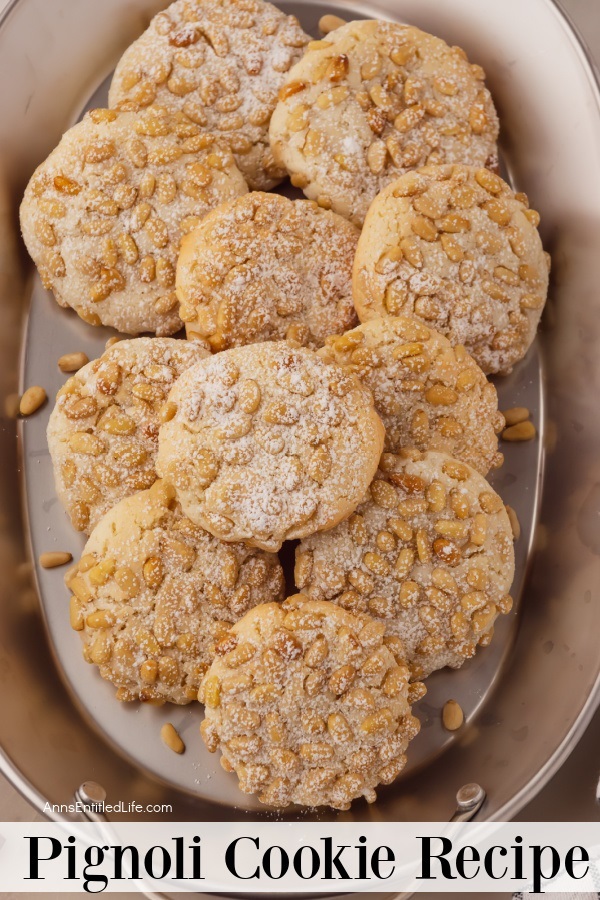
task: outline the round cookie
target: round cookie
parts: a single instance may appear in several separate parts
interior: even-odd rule
[[[249,611],[215,650],[217,655],[201,685],[199,697],[205,704],[206,717],[201,726],[202,736],[210,752],[221,748],[223,769],[236,772],[242,792],[257,794],[263,804],[281,808],[293,803],[314,807],[325,805],[348,810],[353,799],[363,796],[371,803],[376,799],[375,787],[393,782],[406,763],[405,750],[421,725],[410,712],[410,701],[424,694],[423,685],[408,685],[409,672],[403,657],[401,643],[384,638],[384,626],[365,615],[353,614],[326,602],[311,602],[300,594],[280,604],[264,604]]]
[[[189,338],[199,337],[208,342],[214,351],[266,340],[292,340],[296,346],[322,347],[328,335],[346,331],[358,323],[352,299],[352,268],[359,235],[358,230],[345,219],[308,201],[293,201],[279,195],[255,192],[222,205],[206,217],[198,228],[184,238],[177,268],[177,293],[181,304],[180,311]]]
[[[72,307],[81,318],[93,325],[106,325],[128,334],[151,333],[169,335],[182,328],[175,289],[175,271],[181,236],[197,226],[205,214],[220,203],[247,192],[247,186],[228,148],[181,115],[175,117],[157,107],[139,114],[94,109],[64,135],[59,145],[37,169],[27,187],[20,211],[23,237],[46,288],[53,291],[59,305]]]
[[[276,556],[238,544],[225,544],[185,518],[174,498],[174,488],[159,481],[150,488],[120,502],[103,517],[91,534],[78,565],[65,578],[73,595],[70,610],[71,626],[82,635],[84,659],[98,666],[101,676],[116,686],[119,700],[166,701],[182,705],[196,699],[200,681],[214,657],[214,647],[249,608],[267,600],[282,600],[284,583],[283,572]]]
[[[499,413],[496,389],[462,346],[452,347],[446,338],[410,316],[386,317],[372,318],[350,332],[328,339],[326,347],[318,352],[323,358],[335,361],[356,375],[373,393],[376,409],[386,429],[385,450],[393,452],[412,447],[422,451],[431,450],[442,451],[472,466],[483,475],[502,464],[496,433],[505,426],[504,417]]]
[[[262,0],[178,0],[157,15],[142,36],[128,48],[116,68],[109,94],[109,106],[136,110],[157,102],[173,110],[182,112],[200,127],[219,134],[229,143],[241,171],[253,189],[270,189],[284,177],[285,171],[275,164],[268,140],[268,126],[285,74],[302,53],[310,38],[303,32],[295,16],[286,15],[274,6]]]
[[[362,226],[371,201],[388,184],[408,169],[435,163],[467,163],[480,166],[497,166],[498,119],[480,66],[470,64],[462,50],[416,28],[388,21],[353,21],[331,32],[323,41],[313,42],[300,62],[290,71],[271,121],[270,139],[276,161],[286,167],[294,184],[314,200]]]
[[[361,322],[379,315],[413,314],[449,338],[451,344],[463,344],[485,373],[507,374],[515,363],[524,357],[535,336],[548,290],[549,257],[543,250],[538,230],[539,214],[527,207],[527,197],[514,193],[502,179],[487,169],[463,166],[432,166],[407,174],[389,186],[373,201],[360,239],[354,265],[353,286],[356,308]]]
[[[229,350],[202,361],[182,376],[169,395],[160,432],[157,472],[175,485],[183,509],[190,518],[223,540],[243,540],[267,550],[278,550],[284,540],[298,538],[333,526],[353,510],[366,490],[376,470],[384,439],[383,427],[373,407],[372,394],[336,364],[328,364],[307,348],[294,348],[284,342],[267,342]]]
[[[384,454],[380,469],[364,500],[352,516],[329,532],[306,538],[296,550],[295,584],[314,599],[328,599],[354,612],[368,612],[386,625],[387,634],[397,636],[404,642],[413,677],[423,677],[445,666],[456,668],[475,653],[478,644],[486,646],[492,639],[494,622],[499,613],[507,613],[513,603],[508,593],[514,576],[513,538],[510,522],[502,500],[478,472],[442,453],[413,451],[406,457]]]
[[[100,358],[87,364],[68,380],[59,391],[47,428],[48,445],[53,464],[57,494],[77,530],[89,532],[106,512],[126,496],[150,487],[157,477],[154,467],[161,410],[169,391],[179,376],[188,368],[210,354],[198,344],[169,338],[140,338],[119,342],[106,350]]]

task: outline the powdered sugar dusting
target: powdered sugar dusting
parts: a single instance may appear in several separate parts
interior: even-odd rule
[[[220,133],[233,149],[238,165],[251,186],[258,189],[270,189],[286,174],[274,162],[268,142],[268,124],[285,74],[300,57],[309,38],[302,30],[297,19],[286,15],[269,3],[256,0],[178,0],[153,19],[148,29],[125,53],[117,67],[109,94],[111,107],[139,108],[155,102],[186,114],[191,120],[206,129]]]
[[[301,536],[332,525],[350,512],[361,496],[375,471],[383,442],[383,428],[374,411],[371,395],[336,365],[323,362],[312,351],[274,342],[227,350],[193,367],[171,393],[168,400],[178,411],[160,430],[158,467],[162,476],[174,482],[186,514],[215,534],[229,540],[243,539],[266,549],[277,549],[285,539]]]
[[[177,271],[177,285],[188,336],[198,336],[216,350],[267,340],[280,340],[286,337],[297,345],[322,346],[327,336],[352,327],[357,321],[352,299],[352,266],[359,236],[357,229],[345,220],[306,201],[292,201],[280,196],[255,192],[218,208],[184,241]]]
[[[464,345],[485,373],[506,373],[524,356],[535,336],[548,291],[549,257],[544,253],[537,227],[539,215],[529,208],[525,195],[516,195],[502,179],[485,169],[459,165],[422,168],[417,178],[410,172],[385,189],[372,203],[359,243],[353,285],[356,308],[362,321],[385,314],[411,314],[446,336],[453,345]]]
[[[510,523],[503,504],[484,479],[471,468],[442,453],[413,451],[404,457],[386,454],[368,494],[351,517],[326,533],[313,535],[303,540],[296,552],[296,585],[314,599],[328,599],[353,611],[369,612],[386,624],[387,633],[402,638],[415,678],[447,665],[456,667],[475,652],[478,642],[488,643],[497,613],[510,611],[511,601],[505,597],[514,576],[514,556]]]
[[[73,591],[72,612],[76,622],[82,603],[85,611],[80,632],[86,657],[99,666],[101,675],[118,687],[120,700],[158,700],[184,704],[196,699],[200,681],[213,658],[215,646],[246,611],[260,602],[282,599],[283,574],[276,556],[238,544],[224,544],[186,518],[168,490],[158,481],[150,490],[140,492],[114,506],[95,528],[85,548],[81,561],[66,580]],[[100,632],[93,617],[103,616],[103,628]],[[103,653],[105,644],[112,652]]]
[[[90,362],[69,379],[59,392],[48,425],[48,444],[53,464],[57,493],[77,529],[88,532],[109,509],[126,496],[151,486],[157,476],[154,468],[161,408],[172,386],[183,371],[206,356],[208,352],[196,344],[168,338],[141,338],[120,342],[110,348],[97,360]]]
[[[379,21],[357,21],[341,26],[312,48],[290,72],[281,99],[272,118],[270,133],[275,159],[284,165],[307,196],[361,225],[372,200],[388,184],[407,170],[434,163],[465,163],[494,166],[497,161],[498,118],[480,66],[471,66],[462,50],[411,26]]]
[[[355,374],[373,393],[376,409],[386,428],[385,449],[394,453],[404,448],[443,451],[471,465],[484,475],[502,463],[496,435],[505,422],[499,411],[496,390],[463,347],[453,348],[445,338],[410,316],[370,318],[366,323],[340,337],[331,339],[320,353],[325,358],[332,358]]]
[[[209,750],[220,749],[229,766],[237,773],[242,791],[256,793],[263,804],[281,808],[293,802],[308,806],[328,805],[346,810],[357,796],[374,801],[376,786],[390,783],[404,767],[406,747],[419,731],[420,722],[410,714],[408,672],[401,649],[387,647],[382,626],[366,616],[351,614],[329,603],[310,602],[300,594],[281,605],[269,604],[255,608],[234,626],[227,641],[227,652],[215,659],[203,682],[200,694],[206,704],[206,716],[200,731]]]
[[[24,240],[46,287],[53,290],[60,305],[72,307],[89,324],[111,326],[130,335],[150,331],[162,335],[175,333],[182,327],[175,290],[175,268],[182,236],[200,223],[203,216],[221,202],[246,193],[247,186],[228,148],[190,122],[182,121],[158,108],[140,113],[94,110],[65,134],[58,146],[32,176],[20,210]]]

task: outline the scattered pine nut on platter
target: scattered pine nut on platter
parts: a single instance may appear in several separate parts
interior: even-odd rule
[[[62,551],[50,551],[41,554],[39,558],[39,562],[42,568],[49,569],[59,567],[67,564],[72,561],[73,558],[71,553]]]
[[[185,750],[185,745],[178,732],[171,723],[165,723],[161,729],[161,737],[165,745],[174,752],[181,755]]]
[[[516,512],[510,505],[506,504],[505,508],[510,522],[513,533],[514,540],[516,541],[520,538],[521,530],[520,523]]]
[[[506,426],[511,426],[526,421],[530,418],[530,412],[528,408],[524,407],[514,407],[503,411],[506,424]]]
[[[72,373],[77,371],[89,362],[89,358],[84,352],[72,352],[61,356],[58,361],[58,368],[64,373]]]
[[[19,406],[19,410],[22,416],[26,417],[31,415],[37,411],[47,400],[47,395],[45,389],[39,386],[32,386],[24,392],[21,398]]]
[[[502,432],[502,440],[510,442],[521,442],[533,440],[536,436],[537,432],[535,426],[531,421],[527,420],[508,427]]]
[[[461,706],[456,700],[450,699],[445,704],[442,711],[442,720],[444,728],[449,731],[456,731],[463,725],[464,719],[464,714]]]
[[[340,27],[346,24],[346,20],[332,14],[325,14],[319,21],[319,31],[324,35],[326,35]]]

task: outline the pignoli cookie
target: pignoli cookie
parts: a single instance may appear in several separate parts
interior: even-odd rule
[[[336,29],[321,41],[311,43],[302,60],[293,67],[279,93],[279,102],[271,119],[270,138],[276,162],[286,167],[296,185],[311,199],[362,226],[371,201],[388,184],[408,169],[434,163],[466,163],[480,166],[497,165],[498,118],[480,66],[470,64],[462,50],[414,27],[383,21],[354,21]]]
[[[73,308],[83,320],[93,325],[106,325],[128,334],[150,333],[169,335],[182,328],[175,289],[175,268],[182,235],[196,227],[209,210],[226,200],[247,192],[247,186],[228,148],[182,115],[172,115],[157,106],[140,114],[94,109],[64,135],[59,145],[37,169],[29,183],[21,207],[21,226],[26,246],[39,271],[45,288],[53,290],[58,304]]]
[[[281,600],[284,586],[283,572],[276,556],[239,544],[225,544],[192,523],[182,514],[171,487],[157,480],[152,487],[120,502],[101,519],[89,538],[80,561],[65,578],[72,595],[70,603],[70,625],[81,635],[85,660],[98,666],[101,676],[117,687],[117,698],[126,701],[138,700],[184,704],[196,699],[200,681],[214,657],[214,647],[249,608],[263,602]]]
[[[287,339],[298,346],[321,347],[328,335],[348,330],[358,323],[352,299],[352,268],[358,240],[358,230],[345,219],[308,201],[293,201],[279,195],[255,192],[222,205],[206,217],[198,228],[184,238],[177,268],[177,293],[181,304],[180,311],[189,338],[201,337],[214,351],[266,340]]]
[[[286,342],[266,342],[225,351],[207,359],[188,370],[169,394],[159,435],[158,473],[175,485],[183,509],[190,518],[223,540],[243,540],[267,550],[277,550],[283,541],[332,527],[351,512],[364,494],[376,470],[385,435],[370,392],[337,365],[323,361],[310,349],[290,347]]]
[[[237,775],[242,792],[256,794],[263,804],[281,808],[293,803],[314,807],[326,805],[346,810],[360,796],[373,803],[377,785],[391,783],[404,768],[406,747],[419,731],[420,723],[411,713],[411,700],[424,694],[423,684],[408,686],[409,674],[399,641],[384,638],[384,625],[363,614],[353,614],[326,602],[311,602],[300,594],[280,604],[265,604],[248,611],[216,648],[216,657],[201,684],[199,697],[205,704],[206,717],[200,729],[209,751],[222,750],[221,766]]]
[[[372,391],[376,409],[386,429],[385,450],[393,452],[406,448],[443,451],[472,466],[483,475],[502,464],[503,458],[499,452],[497,434],[504,426],[504,417],[499,413],[496,389],[462,346],[452,347],[447,339],[411,316],[386,317],[372,319],[345,334],[328,339],[327,346],[318,352],[324,359],[333,359],[355,375]]]
[[[506,374],[525,355],[534,338],[548,291],[549,256],[544,253],[538,230],[539,214],[528,207],[526,195],[516,193],[498,176],[486,169],[456,165],[427,167],[405,175],[387,187],[373,202],[360,239],[354,266],[353,284],[355,305],[361,322],[379,315],[413,314],[446,336],[452,344],[463,344],[485,373]]]
[[[89,532],[106,512],[124,497],[151,486],[157,477],[154,466],[161,409],[170,389],[182,372],[210,354],[197,343],[167,338],[139,338],[119,342],[111,347],[98,359],[87,364],[68,380],[59,391],[48,425],[48,445],[53,464],[57,494],[77,530]]]
[[[456,668],[492,639],[494,622],[499,613],[508,613],[513,603],[508,594],[514,575],[513,535],[504,504],[482,476],[465,464],[442,453],[413,451],[405,457],[384,453],[380,468],[365,499],[351,516],[331,531],[304,539],[296,551],[295,584],[313,599],[327,599],[353,612],[368,612],[386,625],[386,634],[402,639],[413,677],[421,678],[445,666]]]
[[[302,30],[298,21],[264,0],[177,0],[154,18],[143,35],[128,48],[116,69],[109,93],[109,106],[137,110],[156,102],[172,110],[181,112],[201,128],[218,134],[229,143],[241,171],[253,189],[270,189],[284,177],[285,172],[274,162],[268,139],[268,126],[277,98],[277,92],[292,64],[300,58],[309,38]]]

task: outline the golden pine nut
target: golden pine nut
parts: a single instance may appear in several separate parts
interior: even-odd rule
[[[528,408],[524,407],[515,407],[503,411],[503,413],[507,427],[512,426],[527,421],[530,417],[530,412]]]
[[[513,533],[513,537],[515,541],[519,539],[521,533],[521,529],[519,520],[515,511],[512,507],[507,504],[506,507],[506,511],[508,515]]]
[[[32,386],[25,391],[21,398],[19,406],[19,411],[22,416],[29,416],[38,410],[47,400],[47,395],[45,389],[39,386]]]
[[[89,362],[88,356],[82,352],[72,352],[61,356],[58,361],[58,368],[64,373],[76,372]]]
[[[442,720],[444,728],[449,731],[456,731],[461,727],[464,721],[464,713],[459,703],[452,699],[445,702],[442,712]]]
[[[180,754],[182,754],[185,750],[185,745],[178,732],[171,723],[165,723],[161,729],[161,738],[166,746],[174,752]]]
[[[71,552],[51,551],[40,554],[39,561],[42,568],[48,569],[58,567],[67,564],[72,561],[73,558]]]
[[[331,14],[326,14],[319,19],[318,27],[320,32],[325,35],[346,24],[346,21],[338,16]]]
[[[536,437],[536,429],[532,422],[528,421],[522,421],[505,429],[502,433],[502,439],[511,442],[517,442],[530,441]]]

